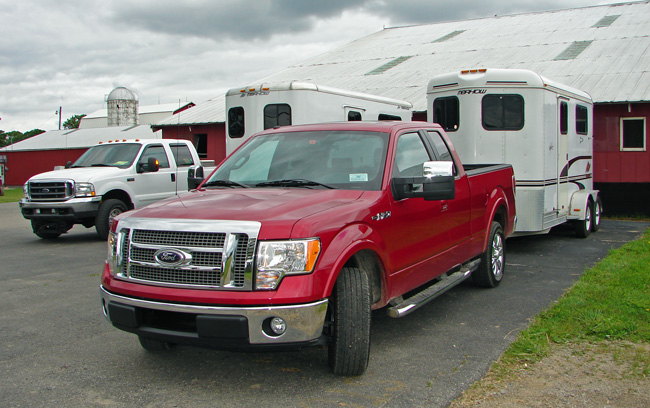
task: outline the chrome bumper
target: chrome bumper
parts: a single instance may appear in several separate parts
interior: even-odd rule
[[[109,304],[113,304],[130,306],[140,309],[184,313],[205,316],[238,316],[245,317],[247,321],[249,342],[252,345],[267,345],[308,342],[319,338],[322,333],[326,314],[328,301],[326,299],[311,303],[285,306],[243,307],[227,307],[178,304],[130,298],[110,293],[104,287],[100,286],[103,312],[105,317],[112,322],[109,311]],[[269,336],[263,329],[265,322],[274,317],[280,317],[287,323],[287,329],[281,336]]]

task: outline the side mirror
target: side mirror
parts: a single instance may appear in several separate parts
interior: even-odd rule
[[[156,158],[152,157],[149,157],[147,161],[146,168],[144,163],[138,163],[136,171],[139,173],[151,172],[155,172],[159,171],[159,162]]]
[[[188,190],[196,189],[204,180],[204,169],[202,166],[199,166],[188,169],[188,175],[187,179],[188,183]]]
[[[428,201],[437,200],[449,200],[455,198],[455,187],[454,166],[452,161],[438,162],[433,161],[431,162],[424,162],[422,170],[422,177],[399,177],[393,178],[391,184],[393,196],[395,200],[401,200],[407,198],[423,198]]]
[[[68,161],[65,166],[66,169],[71,168],[72,164],[72,162],[70,161]]]

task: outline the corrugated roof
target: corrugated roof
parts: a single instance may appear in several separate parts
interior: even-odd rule
[[[221,95],[202,103],[198,103],[197,105],[179,113],[169,117],[159,123],[155,124],[155,126],[163,127],[168,126],[176,126],[180,124],[187,125],[195,125],[221,122],[225,122],[225,95]]]
[[[318,84],[405,100],[413,104],[416,111],[426,111],[426,86],[429,79],[437,75],[469,68],[517,68],[528,69],[553,80],[588,92],[596,102],[627,102],[650,101],[650,1],[626,3],[439,23],[404,27],[388,28],[254,82],[311,81]],[[219,122],[225,121],[225,109],[223,97],[219,97],[183,112],[186,117],[167,119],[165,125]],[[398,60],[396,65],[385,65]]]
[[[158,139],[162,137],[161,132],[152,132],[151,126],[145,125],[140,126],[120,127],[93,128],[84,129],[48,131],[0,149],[0,152],[25,151],[33,151],[88,148],[100,142],[105,142],[109,140],[124,139]]]

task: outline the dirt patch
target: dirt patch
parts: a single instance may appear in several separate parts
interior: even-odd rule
[[[619,407],[650,407],[650,344],[638,344],[619,342],[599,344],[575,344],[553,347],[547,358],[530,367],[523,367],[507,378],[499,378],[491,369],[485,377],[451,404],[449,408],[471,408],[558,407],[566,408]]]

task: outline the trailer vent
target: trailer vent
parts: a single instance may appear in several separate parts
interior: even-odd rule
[[[590,41],[577,41],[573,42],[570,46],[557,56],[554,60],[569,60],[577,58],[593,41],[589,40]]]
[[[621,16],[619,15],[610,15],[602,18],[596,23],[591,27],[594,28],[608,27]]]
[[[438,43],[446,41],[451,39],[465,32],[467,30],[457,30],[448,34],[433,41],[431,42],[434,43]]]
[[[413,56],[401,56],[397,58],[396,58],[385,64],[365,74],[366,75],[377,75],[381,74],[410,59]]]

